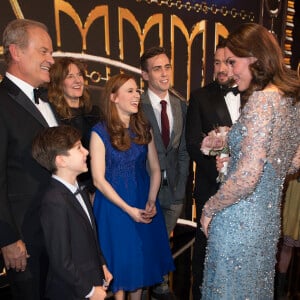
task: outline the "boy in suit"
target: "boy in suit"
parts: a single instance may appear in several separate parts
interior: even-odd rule
[[[106,290],[112,278],[111,274],[107,268],[97,240],[96,228],[91,207],[88,196],[79,188],[76,178],[79,174],[87,171],[86,161],[88,152],[81,144],[81,135],[78,130],[70,126],[60,126],[43,129],[33,140],[32,155],[37,162],[52,173],[52,179],[42,199],[41,208],[41,221],[47,250],[49,257],[49,271],[47,279],[46,297],[50,299],[104,299],[106,295]]]

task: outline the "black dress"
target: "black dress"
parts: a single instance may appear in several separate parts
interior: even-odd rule
[[[60,118],[62,124],[72,126],[76,128],[81,132],[82,136],[82,145],[87,149],[89,149],[89,145],[91,130],[92,127],[99,122],[101,116],[99,107],[94,105],[90,112],[86,113],[82,107],[78,108],[70,108],[72,113],[72,118]],[[79,182],[86,187],[90,193],[94,193],[95,189],[93,185],[92,180],[90,169],[89,158],[87,162],[89,170],[87,173],[80,174],[78,177]]]

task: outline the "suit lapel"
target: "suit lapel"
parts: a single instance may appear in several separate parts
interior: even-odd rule
[[[98,239],[97,226],[95,220],[93,211],[92,206],[90,201],[89,196],[87,192],[83,190],[81,194],[82,197],[89,214],[91,220],[89,220],[85,212],[84,211],[86,219],[89,223],[91,228],[93,231],[95,241],[97,241],[99,240]],[[98,242],[96,244],[97,247],[99,247],[99,246]],[[78,202],[78,201],[76,202],[80,205]],[[82,211],[84,210],[82,209],[81,209]],[[92,222],[92,227],[91,225]],[[77,201],[77,198],[76,199]]]
[[[160,147],[160,149],[164,149],[165,147],[163,142],[162,137],[160,133],[160,130],[155,114],[149,98],[148,93],[144,93],[142,97],[143,105],[143,110],[148,120],[151,124],[153,129],[153,133],[155,137],[155,141],[156,147]]]
[[[88,193],[87,192],[83,190],[81,196],[82,194],[82,197],[87,208],[88,212],[90,216],[91,221],[93,229],[96,229],[96,226],[95,221],[93,216],[93,212],[89,197]]]
[[[220,125],[222,123],[232,124],[232,122],[229,111],[226,104],[224,97],[220,94],[215,98],[216,100],[215,106],[216,112],[216,113],[220,121]]]
[[[91,223],[86,213],[76,197],[64,184],[55,179],[52,179],[53,184],[59,188],[62,192],[65,195],[66,199],[70,204],[83,219],[87,222],[92,229]],[[88,205],[86,205],[88,209],[89,215],[90,213],[91,220],[93,219]],[[86,199],[84,199],[85,204],[87,204],[86,201]],[[94,225],[92,221],[93,227]]]
[[[173,128],[171,133],[170,142],[168,146],[168,148],[175,144],[175,145],[178,144],[180,139],[183,126],[182,122],[183,122],[181,107],[180,102],[177,100],[170,94],[170,102],[173,118]]]
[[[76,219],[81,217],[83,221],[87,223],[87,228],[90,228],[91,232],[93,236],[95,246],[98,250],[97,252],[100,263],[103,259],[101,255],[101,250],[98,242],[97,229],[94,219],[93,214],[92,208],[87,194],[83,192],[83,196],[82,197],[85,203],[89,213],[90,214],[91,222],[90,221],[86,213],[79,202],[74,194],[62,183],[54,178],[52,178],[51,181],[51,185],[56,189],[58,193],[61,193],[66,202],[68,209],[72,215],[75,215]],[[70,204],[70,206],[67,205]]]
[[[71,204],[72,205],[73,205],[79,214],[84,218],[87,223],[88,221],[89,226],[92,228],[90,220],[87,215],[83,208],[74,194],[71,193],[71,191],[69,191],[69,197]],[[92,220],[92,216],[89,210],[88,208],[89,215]],[[86,205],[86,201],[84,199],[84,201]],[[84,198],[83,195],[82,198]]]
[[[40,112],[32,102],[26,95],[26,94],[21,91],[17,86],[6,77],[5,76],[2,82],[2,83],[8,91],[8,95],[16,102],[21,106],[31,115],[40,123],[45,127],[49,127],[46,121]]]

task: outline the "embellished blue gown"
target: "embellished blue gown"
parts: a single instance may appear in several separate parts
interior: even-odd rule
[[[120,290],[133,291],[139,288],[150,286],[162,282],[163,276],[174,269],[173,259],[171,253],[164,219],[158,201],[156,201],[157,213],[150,224],[137,223],[126,213],[105,197],[101,192],[97,190],[94,202],[94,213],[98,229],[99,241],[109,269],[114,276],[111,286],[113,292]],[[130,205],[139,208],[144,209],[146,205],[150,183],[150,179],[146,169],[146,164],[148,145],[139,145],[132,143],[130,149],[124,151],[120,151],[114,148],[110,142],[110,138],[103,123],[98,123],[93,129],[100,137],[105,145],[106,153],[105,159],[106,163],[105,177],[119,195]]]
[[[283,184],[287,171],[291,166],[291,162],[300,142],[299,105],[293,107],[291,99],[283,98],[275,89],[266,91],[255,92],[249,99],[243,110],[240,118],[229,133],[229,142],[231,157],[228,167],[228,174],[226,180],[222,185],[217,193],[209,199],[204,208],[205,215],[213,217],[209,229],[209,233],[202,290],[202,299],[264,299],[262,300],[273,299],[273,283],[275,270],[277,243],[280,232],[280,206]]]

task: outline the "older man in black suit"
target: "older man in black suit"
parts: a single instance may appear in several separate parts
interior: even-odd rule
[[[225,60],[224,51],[225,44],[222,40],[217,47],[214,59],[214,71],[215,81],[202,88],[197,89],[191,93],[187,114],[186,129],[186,137],[187,149],[191,158],[196,164],[196,170],[194,190],[193,194],[195,201],[196,207],[197,227],[192,266],[193,282],[193,299],[197,300],[201,299],[201,288],[205,255],[206,243],[206,238],[201,230],[200,221],[203,206],[210,196],[214,195],[219,187],[216,179],[218,175],[216,168],[216,162],[214,157],[204,155],[200,150],[200,145],[205,135],[218,126],[226,126],[230,127],[239,117],[240,105],[240,97],[237,93],[237,89],[230,88],[231,81],[227,74],[227,68]]]
[[[41,85],[49,81],[49,70],[54,61],[52,57],[52,42],[45,25],[35,21],[23,19],[16,19],[9,23],[3,33],[3,39],[4,57],[7,64],[7,71],[0,85],[0,138],[1,142],[0,153],[0,245],[6,268],[9,281],[14,299],[42,299],[40,288],[43,289],[47,268],[47,257],[44,251],[43,238],[39,218],[40,195],[50,179],[50,173],[40,166],[31,156],[31,145],[33,138],[42,128],[57,125],[56,118],[48,102],[41,101],[34,91]]]

